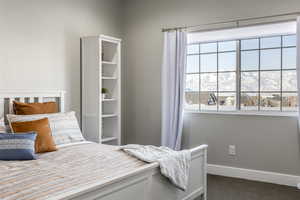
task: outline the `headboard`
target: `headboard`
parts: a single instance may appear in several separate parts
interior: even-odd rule
[[[16,100],[20,102],[30,103],[33,102],[45,102],[54,101],[58,103],[60,112],[64,112],[65,110],[64,104],[65,104],[64,100],[65,96],[65,91],[59,90],[42,91],[32,90],[34,91],[28,90],[12,90],[14,91],[8,90],[0,90],[0,118],[6,116],[6,114],[11,113],[12,107],[12,100]]]

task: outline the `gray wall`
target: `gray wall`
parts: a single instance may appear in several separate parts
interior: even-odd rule
[[[80,106],[80,37],[91,35],[106,34],[118,37],[121,37],[122,25],[121,18],[122,12],[122,0],[28,0],[24,1],[16,0],[0,0],[0,89],[62,89],[67,91],[67,99],[66,97],[67,108],[79,112]]]
[[[161,32],[161,27],[168,27],[199,24],[238,18],[243,18],[276,14],[296,11],[300,10],[299,0],[186,0],[162,0],[158,1],[148,0],[127,0],[126,3],[124,31],[125,35],[124,49],[126,70],[124,75],[125,79],[126,95],[126,121],[125,126],[127,143],[160,144],[161,96],[161,68],[163,36]],[[184,147],[192,147],[204,143],[209,144],[208,163],[216,164],[291,174],[300,175],[300,158],[299,135],[297,131],[296,119],[292,117],[241,116],[204,114],[194,114],[185,116],[184,141]],[[233,158],[227,155],[229,143],[237,146],[237,157]]]

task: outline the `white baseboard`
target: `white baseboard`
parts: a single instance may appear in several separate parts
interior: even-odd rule
[[[270,183],[289,186],[296,187],[300,182],[300,176],[291,175],[272,172],[265,171],[255,170],[240,168],[231,167],[219,165],[208,164],[207,167],[207,172],[208,174],[217,175],[228,177],[239,178],[243,179],[256,181]]]

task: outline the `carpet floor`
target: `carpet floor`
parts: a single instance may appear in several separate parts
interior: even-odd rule
[[[297,188],[266,183],[264,183],[239,179],[212,175],[208,175],[208,200],[300,200],[300,192]]]

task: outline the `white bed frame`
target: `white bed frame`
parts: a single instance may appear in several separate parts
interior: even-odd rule
[[[192,160],[190,172],[188,190],[185,192],[179,190],[169,183],[167,179],[160,175],[159,171],[159,167],[157,163],[150,164],[145,168],[134,171],[129,174],[118,177],[111,180],[105,184],[100,184],[90,185],[85,188],[67,193],[59,197],[56,197],[52,199],[69,200],[69,199],[76,200],[130,200],[134,199],[143,200],[186,200],[199,199],[201,195],[203,200],[207,200],[207,189],[206,191],[207,183],[206,179],[207,157],[207,145],[202,145],[195,148],[191,149],[192,155]],[[64,101],[65,91],[12,91],[0,90],[0,118],[10,111],[12,101],[16,99],[21,102],[43,102],[56,100],[59,103],[60,111],[64,113]]]

